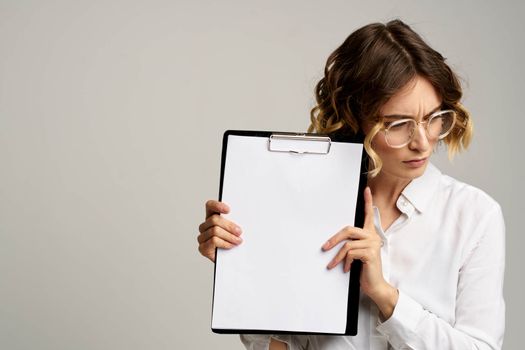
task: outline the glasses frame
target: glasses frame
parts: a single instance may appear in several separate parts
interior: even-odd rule
[[[384,132],[385,141],[390,147],[395,148],[401,148],[407,145],[412,142],[414,137],[416,128],[418,128],[420,124],[425,124],[426,137],[430,140],[429,128],[430,122],[432,119],[446,113],[451,113],[453,118],[451,126],[449,130],[444,134],[438,137],[437,140],[440,140],[448,136],[453,129],[455,125],[456,119],[456,110],[448,109],[444,110],[437,111],[433,113],[429,116],[427,120],[417,121],[411,118],[407,118],[394,121],[387,127],[383,127],[382,129]],[[388,132],[390,128],[396,125],[409,121],[415,124],[415,126],[412,130],[412,132],[408,139],[406,143],[399,145],[394,146],[389,143],[388,138]]]

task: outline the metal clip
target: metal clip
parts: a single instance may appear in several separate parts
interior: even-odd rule
[[[301,134],[273,134],[269,136],[268,150],[274,152],[285,152],[299,154],[329,154],[331,146],[331,141],[330,137],[324,136],[316,136]],[[310,141],[309,143],[301,142],[303,141]],[[295,141],[302,141],[298,143]]]

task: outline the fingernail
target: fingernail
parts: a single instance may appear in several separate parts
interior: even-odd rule
[[[242,232],[241,228],[237,226],[234,228],[235,233],[240,235]]]
[[[326,250],[326,248],[327,250],[330,244],[330,243],[328,240],[327,243],[326,241],[322,247],[322,249]]]
[[[239,237],[235,237],[235,241],[239,243],[241,243],[243,240]]]

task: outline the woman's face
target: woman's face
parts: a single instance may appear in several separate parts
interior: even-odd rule
[[[426,124],[420,124],[414,132],[414,136],[409,144],[401,148],[392,148],[386,143],[384,131],[379,131],[372,140],[372,146],[382,160],[383,164],[381,171],[379,175],[386,175],[404,179],[411,180],[420,176],[424,173],[430,157],[438,140],[428,140],[426,132]],[[422,77],[416,75],[416,78],[405,86],[385,103],[380,110],[380,115],[384,117],[386,121],[392,121],[403,118],[412,118],[419,122],[427,117],[434,112],[440,109],[442,102],[441,98],[429,81]]]

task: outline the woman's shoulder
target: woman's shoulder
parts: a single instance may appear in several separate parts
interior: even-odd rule
[[[495,246],[503,244],[505,235],[505,229],[503,213],[499,203],[490,195],[484,190],[478,187],[467,183],[449,175],[440,173],[439,178],[439,187],[440,189],[434,198],[436,202],[435,206],[440,214],[439,218],[443,223],[448,222],[451,231],[457,242],[463,242],[462,244],[458,243],[458,247],[463,247],[462,251],[461,260],[466,261],[472,251],[483,241],[488,242],[492,242]]]
[[[497,210],[501,210],[499,203],[483,189],[467,183],[447,174],[441,173],[440,176],[440,192],[449,205],[467,210],[471,212],[474,211],[481,215]]]

